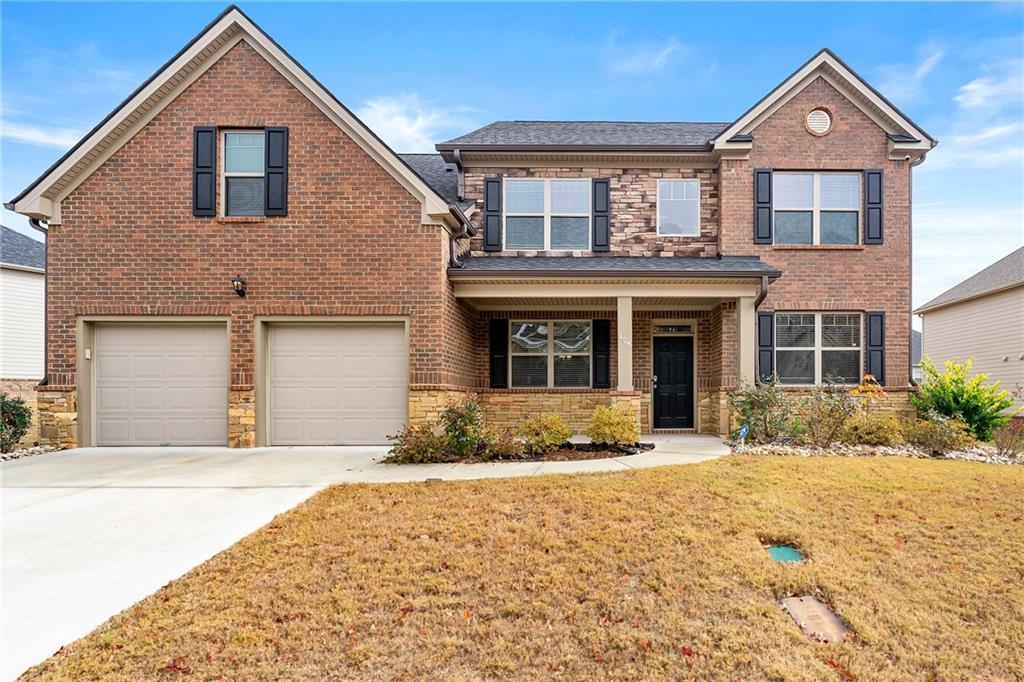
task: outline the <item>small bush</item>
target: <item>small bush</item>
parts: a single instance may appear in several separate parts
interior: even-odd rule
[[[482,450],[484,445],[482,416],[480,407],[475,394],[471,394],[463,398],[453,399],[448,402],[441,415],[441,423],[447,442],[447,448],[456,460],[464,460],[472,457]]]
[[[384,461],[390,463],[407,464],[452,462],[456,460],[448,450],[448,440],[445,434],[433,426],[426,424],[415,426],[406,426],[398,435],[388,437],[395,443]]]
[[[741,423],[747,424],[749,428],[747,439],[753,443],[766,443],[775,441],[790,430],[791,417],[789,401],[783,391],[778,387],[777,378],[773,375],[770,380],[751,386],[743,386],[739,392],[726,394],[728,403],[737,414]]]
[[[903,431],[903,426],[897,418],[890,415],[861,412],[846,421],[841,438],[844,442],[856,445],[879,446],[896,446],[904,442]]]
[[[502,429],[489,425],[485,425],[482,434],[483,445],[480,454],[480,459],[488,461],[503,461],[524,459],[526,452],[526,448],[523,443],[511,429]]]
[[[1024,457],[1024,420],[1020,419],[1014,419],[1008,424],[999,428],[994,431],[992,440],[998,454],[1005,457],[1019,458]]]
[[[971,358],[962,364],[950,361],[944,363],[944,371],[940,373],[929,357],[925,356],[920,363],[924,377],[920,390],[910,395],[910,402],[922,412],[933,412],[963,421],[976,439],[983,441],[990,440],[994,430],[1009,423],[1010,415],[1003,413],[1014,404],[1009,392],[999,388],[999,381],[989,386],[984,383],[989,375],[981,373],[969,378],[973,362]]]
[[[926,413],[926,418],[918,420],[905,431],[905,438],[907,442],[922,448],[935,455],[941,455],[951,451],[971,445],[974,441],[966,424],[960,420],[935,412],[931,411]]]
[[[526,449],[533,454],[541,455],[554,450],[566,442],[572,435],[572,430],[563,417],[556,413],[542,413],[525,419],[519,426],[518,433],[525,443]]]
[[[639,430],[636,418],[632,411],[618,406],[597,406],[593,412],[587,426],[586,433],[593,443],[602,444],[632,445],[637,443],[639,439]]]
[[[11,452],[19,441],[24,437],[31,425],[32,413],[31,408],[27,406],[22,398],[13,398],[4,393],[0,393],[0,452],[6,453]]]
[[[859,405],[858,400],[851,393],[832,384],[828,384],[813,389],[804,401],[806,410],[800,422],[803,426],[806,440],[816,447],[825,448],[837,441],[840,437],[848,420],[857,412]]]

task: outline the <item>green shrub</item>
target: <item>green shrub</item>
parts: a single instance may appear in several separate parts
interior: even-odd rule
[[[923,419],[919,419],[906,429],[905,438],[907,442],[922,448],[933,454],[939,455],[971,445],[974,441],[966,424],[960,420],[932,411],[928,411]]]
[[[31,408],[27,406],[22,398],[13,398],[4,393],[0,393],[0,452],[11,452],[19,441],[24,437],[31,425],[32,413]]]
[[[519,426],[518,433],[525,443],[525,447],[529,452],[539,455],[554,450],[566,442],[572,435],[572,430],[562,416],[556,413],[541,413],[523,420]]]
[[[1017,458],[1024,457],[1024,420],[1020,419],[1015,419],[1006,425],[994,430],[992,440],[998,454],[1002,456]]]
[[[456,460],[448,450],[448,440],[445,434],[429,424],[423,424],[416,426],[406,426],[398,435],[388,437],[395,443],[384,461],[389,463],[408,464],[452,462]]]
[[[945,370],[940,373],[929,357],[925,356],[921,362],[924,379],[918,393],[909,395],[911,403],[923,413],[933,412],[963,421],[976,439],[983,441],[990,440],[995,429],[1007,424],[1011,417],[1003,412],[1014,404],[1009,392],[999,388],[999,381],[989,386],[984,383],[989,375],[982,373],[969,377],[973,362],[971,358],[962,364],[950,361],[944,363]]]
[[[727,394],[726,399],[739,418],[740,422],[748,425],[749,429],[747,440],[753,443],[766,443],[775,441],[781,436],[789,432],[791,424],[790,402],[777,383],[777,378],[773,375],[770,380],[752,386],[744,385],[739,392]]]
[[[857,398],[847,391],[830,383],[811,390],[804,401],[804,411],[799,422],[803,426],[804,438],[814,446],[824,448],[836,442],[840,437],[848,420],[857,412],[859,405]]]
[[[896,446],[904,442],[903,431],[903,426],[897,418],[891,415],[860,412],[847,420],[841,438],[845,442],[856,445],[879,446]]]
[[[632,411],[619,406],[598,406],[594,410],[587,426],[586,433],[593,443],[602,444],[633,445],[639,441],[639,429],[636,418]]]
[[[441,423],[447,442],[447,448],[452,456],[457,460],[464,460],[472,457],[482,450],[484,445],[482,417],[481,410],[475,394],[471,394],[465,397],[450,400],[441,414]]]

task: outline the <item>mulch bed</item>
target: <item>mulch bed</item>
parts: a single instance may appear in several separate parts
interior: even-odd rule
[[[630,446],[624,446],[600,444],[571,444],[567,443],[561,447],[544,455],[532,458],[536,461],[573,461],[612,458],[633,455],[654,449],[654,443],[640,443]]]

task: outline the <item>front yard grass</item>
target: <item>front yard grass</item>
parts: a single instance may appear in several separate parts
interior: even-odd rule
[[[433,484],[343,486],[326,490],[65,649],[26,675],[31,679],[161,678],[302,679],[680,679],[1019,679],[1024,671],[1024,468],[963,462],[868,458],[791,458],[731,456],[707,463],[618,474]],[[809,642],[776,603],[780,596],[816,593],[833,606],[853,632],[847,640],[831,645]],[[764,540],[793,540],[812,560],[802,565],[775,565],[761,545]]]

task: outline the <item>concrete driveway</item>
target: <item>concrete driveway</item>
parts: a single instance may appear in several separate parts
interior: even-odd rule
[[[2,639],[0,643],[1,677],[9,680],[186,572],[325,487],[334,483],[422,481],[430,477],[444,480],[626,470],[634,468],[703,461],[729,452],[716,438],[689,436],[658,440],[655,451],[630,457],[574,462],[415,465],[409,466],[382,465],[375,461],[386,453],[386,447],[338,448],[266,448],[242,451],[219,448],[97,448],[66,451],[6,462],[2,466]]]

